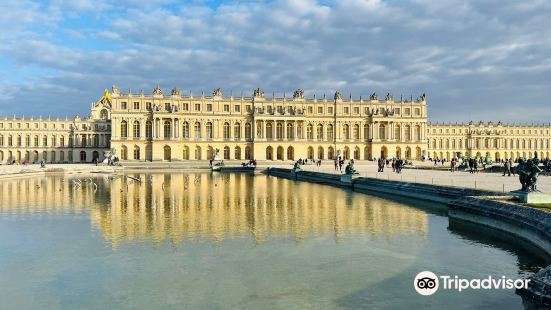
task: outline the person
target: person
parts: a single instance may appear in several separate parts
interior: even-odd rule
[[[344,159],[343,159],[339,161],[339,169],[342,174],[342,168],[344,164]]]
[[[336,172],[338,169],[338,162],[336,158],[334,161],[334,166]]]
[[[455,172],[455,168],[456,164],[455,158],[453,158],[450,163],[451,171],[453,173]]]
[[[511,177],[511,171],[509,161],[505,161],[504,166],[504,170],[503,175],[504,177],[507,173],[509,177],[510,175]]]
[[[396,164],[397,160],[394,158],[393,157],[391,165],[393,172],[397,171],[396,170]]]
[[[475,160],[474,163],[473,167],[474,165],[474,172],[472,173],[478,173],[478,161]]]
[[[513,160],[511,159],[509,159],[509,167],[511,172],[514,177],[515,175],[515,171],[513,165]]]

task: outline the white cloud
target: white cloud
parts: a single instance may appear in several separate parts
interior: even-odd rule
[[[10,89],[10,94],[22,98],[17,106],[8,105],[8,99],[0,99],[0,104],[8,113],[21,111],[21,106],[30,105],[29,110],[47,107],[38,98],[54,98],[68,111],[81,113],[88,109],[88,102],[96,100],[102,90],[112,84],[149,91],[158,84],[166,88],[176,86],[196,92],[222,86],[226,93],[261,87],[267,92],[288,93],[299,87],[305,89],[307,95],[330,96],[336,90],[358,97],[372,92],[402,94],[406,97],[426,92],[431,106],[431,119],[467,121],[471,115],[482,113],[476,118],[519,118],[526,107],[543,108],[547,99],[547,82],[551,77],[551,43],[548,39],[551,22],[546,14],[551,6],[545,1],[492,0],[482,3],[472,0],[448,0],[444,1],[410,0],[395,2],[372,0],[335,0],[322,2],[313,0],[278,0],[266,3],[231,1],[215,7],[206,6],[209,2],[197,1],[190,5],[169,1],[146,2],[130,0],[114,2],[70,1],[54,0],[49,7],[28,2],[29,11],[23,13],[18,2],[10,2],[13,11],[23,14],[20,23],[9,26],[13,34],[0,43],[0,59],[14,64],[16,69],[24,67],[39,68],[39,72],[24,83],[7,80],[0,81],[0,89]],[[92,21],[95,26],[85,30],[62,28],[62,21]],[[16,13],[7,13],[6,20],[17,21]],[[541,119],[550,117],[540,112]]]

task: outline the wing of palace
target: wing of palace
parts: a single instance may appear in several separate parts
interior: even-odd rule
[[[167,95],[158,87],[150,94],[122,93],[116,86],[110,92],[106,90],[100,100],[92,105],[91,112],[88,118],[58,119],[6,117],[0,120],[0,162],[79,162],[89,162],[96,158],[101,161],[107,156],[114,155],[125,161],[171,161],[212,159],[215,153],[227,160],[262,160],[333,159],[340,156],[345,159],[370,160],[381,157],[411,159],[433,158],[448,159],[466,156],[499,159],[530,157],[536,153],[541,158],[550,157],[551,139],[550,125],[515,125],[487,123],[449,124],[428,123],[428,114],[425,94],[415,98],[395,100],[389,93],[381,99],[374,93],[366,99],[343,98],[339,91],[329,97],[305,99],[303,90],[298,89],[290,96],[268,96],[260,89],[254,90],[251,96],[224,96],[218,88],[210,96],[183,94],[176,87]]]

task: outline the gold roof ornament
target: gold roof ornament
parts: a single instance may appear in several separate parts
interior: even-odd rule
[[[106,89],[105,88],[103,96],[98,100],[97,105],[100,104],[111,106],[112,100],[112,98],[110,92]]]

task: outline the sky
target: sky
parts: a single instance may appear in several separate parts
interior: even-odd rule
[[[151,93],[158,84],[166,93],[176,86],[185,93],[208,94],[220,86],[226,96],[230,93],[250,95],[259,86],[268,94],[291,95],[296,88],[303,89],[306,97],[331,97],[338,89],[344,97],[365,98],[375,91],[382,97],[389,91],[395,98],[417,97],[426,92],[430,122],[501,121],[511,123],[548,123],[551,119],[551,1],[545,0],[282,0],[267,1],[81,0],[31,1],[27,0],[1,0],[0,35],[0,115],[69,117],[88,115],[91,104],[100,98],[104,89],[116,85],[123,91]]]

